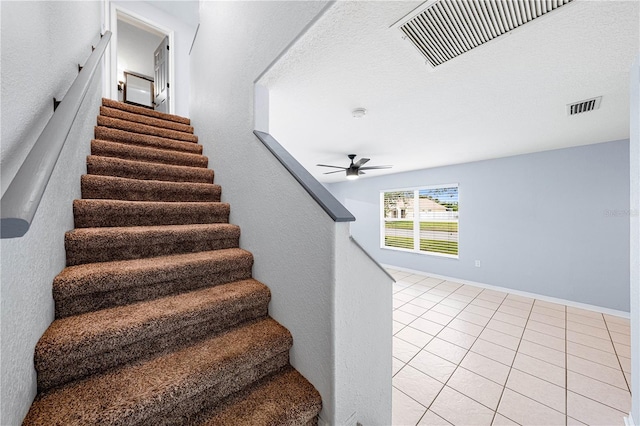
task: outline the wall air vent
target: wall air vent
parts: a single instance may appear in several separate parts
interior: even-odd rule
[[[429,0],[422,6],[401,20],[396,24],[406,37],[424,56],[432,67],[436,67],[464,53],[515,29],[560,7],[574,0]]]
[[[574,115],[599,109],[602,97],[601,97],[597,97],[581,101],[570,104],[567,105],[567,111],[568,115]]]

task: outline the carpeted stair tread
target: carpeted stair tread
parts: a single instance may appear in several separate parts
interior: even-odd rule
[[[53,281],[53,293],[57,318],[153,299],[176,293],[250,278],[254,258],[251,253],[239,248],[225,249],[138,259],[84,264],[65,268]]]
[[[100,126],[136,133],[161,137],[164,138],[188,142],[197,143],[199,138],[194,134],[168,129],[158,127],[111,117],[101,116],[97,116],[97,125]]]
[[[252,278],[253,254],[239,248],[240,228],[229,223],[230,205],[221,202],[221,187],[213,183],[214,175],[187,118],[104,99],[86,167],[88,173],[80,178],[82,199],[73,201],[75,228],[65,234],[66,267],[52,282],[56,318],[35,346],[38,393],[24,421],[24,425],[254,425],[316,426],[322,402],[317,390],[289,365],[289,351],[293,343],[291,333],[267,315],[271,295],[268,287]]]
[[[113,108],[132,113],[175,122],[190,125],[190,119],[182,116],[159,112],[154,110],[125,103],[103,98],[102,101],[102,105],[108,107]]]
[[[129,112],[111,107],[101,106],[100,111],[101,116],[116,118],[128,121],[140,123],[147,125],[159,127],[193,134],[194,130],[192,126],[173,121],[166,120]]]
[[[162,137],[131,132],[100,126],[95,126],[94,131],[95,139],[111,141],[167,150],[197,154],[202,154],[202,145],[191,142],[181,141]]]
[[[37,343],[35,353],[35,364],[38,375],[38,387],[41,391],[109,369],[121,364],[150,356],[234,327],[242,323],[266,317],[270,298],[270,291],[263,283],[250,279],[132,304],[76,315],[56,320],[51,324]]]
[[[127,201],[104,199],[84,199],[73,201],[74,223],[76,228],[138,226],[171,225],[178,225],[214,223],[228,223],[230,208],[229,204],[217,202],[163,202]]]
[[[98,228],[79,228],[65,233],[65,244],[68,266],[90,263],[164,256],[171,254],[189,253],[239,247],[240,228],[236,225],[226,224],[193,224],[185,225],[150,226]]]
[[[206,168],[158,164],[140,161],[130,160],[120,158],[106,157],[91,155],[87,157],[87,173],[90,174],[145,180],[155,180],[179,182],[210,183],[214,182],[214,171]]]
[[[300,425],[313,424],[322,407],[321,397],[318,392],[301,374],[291,367],[288,366],[278,372],[259,381],[240,392],[231,396],[214,408],[200,413],[198,421],[193,423],[199,426],[216,426],[239,425],[265,426],[276,425]]]
[[[107,199],[137,201],[193,202],[220,202],[221,190],[220,185],[188,182],[175,182],[132,179],[98,175],[82,175],[81,180],[81,193],[83,199]]]
[[[219,399],[228,396],[237,384],[244,384],[256,374],[251,374],[256,368],[272,359],[281,359],[266,372],[261,371],[262,377],[283,366],[281,354],[288,352],[292,344],[292,337],[286,329],[272,319],[268,318],[207,339],[182,349],[95,375],[40,394],[36,398],[24,421],[25,425],[126,424],[156,424],[168,413],[198,409],[204,396],[213,403],[211,394],[217,393]]]
[[[156,148],[146,147],[141,146],[102,140],[92,140],[91,145],[91,155],[98,156],[117,158],[153,163],[193,167],[204,168],[208,168],[208,158],[200,154],[194,154]]]

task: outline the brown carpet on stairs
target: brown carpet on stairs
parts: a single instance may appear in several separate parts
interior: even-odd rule
[[[168,120],[161,119],[138,114],[127,112],[123,110],[104,106],[100,106],[100,116],[107,117],[118,118],[124,120],[148,125],[157,127],[170,129],[193,134],[194,130],[192,126],[185,124]]]
[[[202,154],[202,146],[195,143],[176,140],[157,136],[138,133],[134,133],[112,128],[97,126],[94,132],[95,139],[125,143],[142,146],[189,153]]]
[[[118,199],[132,201],[162,201],[171,202],[175,201],[188,202],[215,202],[220,201],[221,189],[218,185],[187,182],[174,182],[150,180],[142,180],[100,175],[83,175],[81,179],[81,192],[83,198],[100,199]]]
[[[195,167],[189,167],[178,165],[161,165],[123,159],[90,155],[87,158],[87,174],[110,176],[133,179],[170,181],[175,182],[213,183],[214,177],[214,172],[210,169]]]
[[[208,167],[208,158],[202,155],[186,153],[161,149],[157,149],[101,140],[93,140],[91,144],[91,154],[97,156],[126,159],[141,162],[148,162],[156,164],[163,164],[204,168]]]
[[[318,391],[289,364],[288,352],[293,343],[291,333],[268,316],[269,288],[250,277],[254,256],[239,247],[240,228],[228,223],[230,205],[220,202],[221,188],[212,182],[214,178],[188,119],[104,99],[87,163],[88,174],[81,177],[82,199],[73,201],[75,229],[64,235],[68,266],[52,282],[57,317],[36,345],[35,358],[39,392],[23,424],[28,425],[140,425],[315,425],[322,405]]]

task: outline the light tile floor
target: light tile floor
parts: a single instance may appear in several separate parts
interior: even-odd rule
[[[630,410],[630,325],[628,319],[430,277],[388,269],[395,278],[393,304],[393,425],[624,425],[624,418]]]

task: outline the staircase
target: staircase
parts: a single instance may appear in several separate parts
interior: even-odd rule
[[[81,177],[82,199],[73,201],[75,229],[65,235],[67,266],[53,281],[56,319],[40,339],[34,352],[39,392],[23,424],[28,425],[120,424],[124,425],[316,425],[322,401],[316,389],[289,365],[289,351],[293,342],[289,331],[268,316],[269,288],[251,277],[253,254],[239,248],[240,228],[228,223],[230,205],[220,202],[221,188],[213,183],[214,177],[188,119],[104,99],[86,167],[88,174]]]

